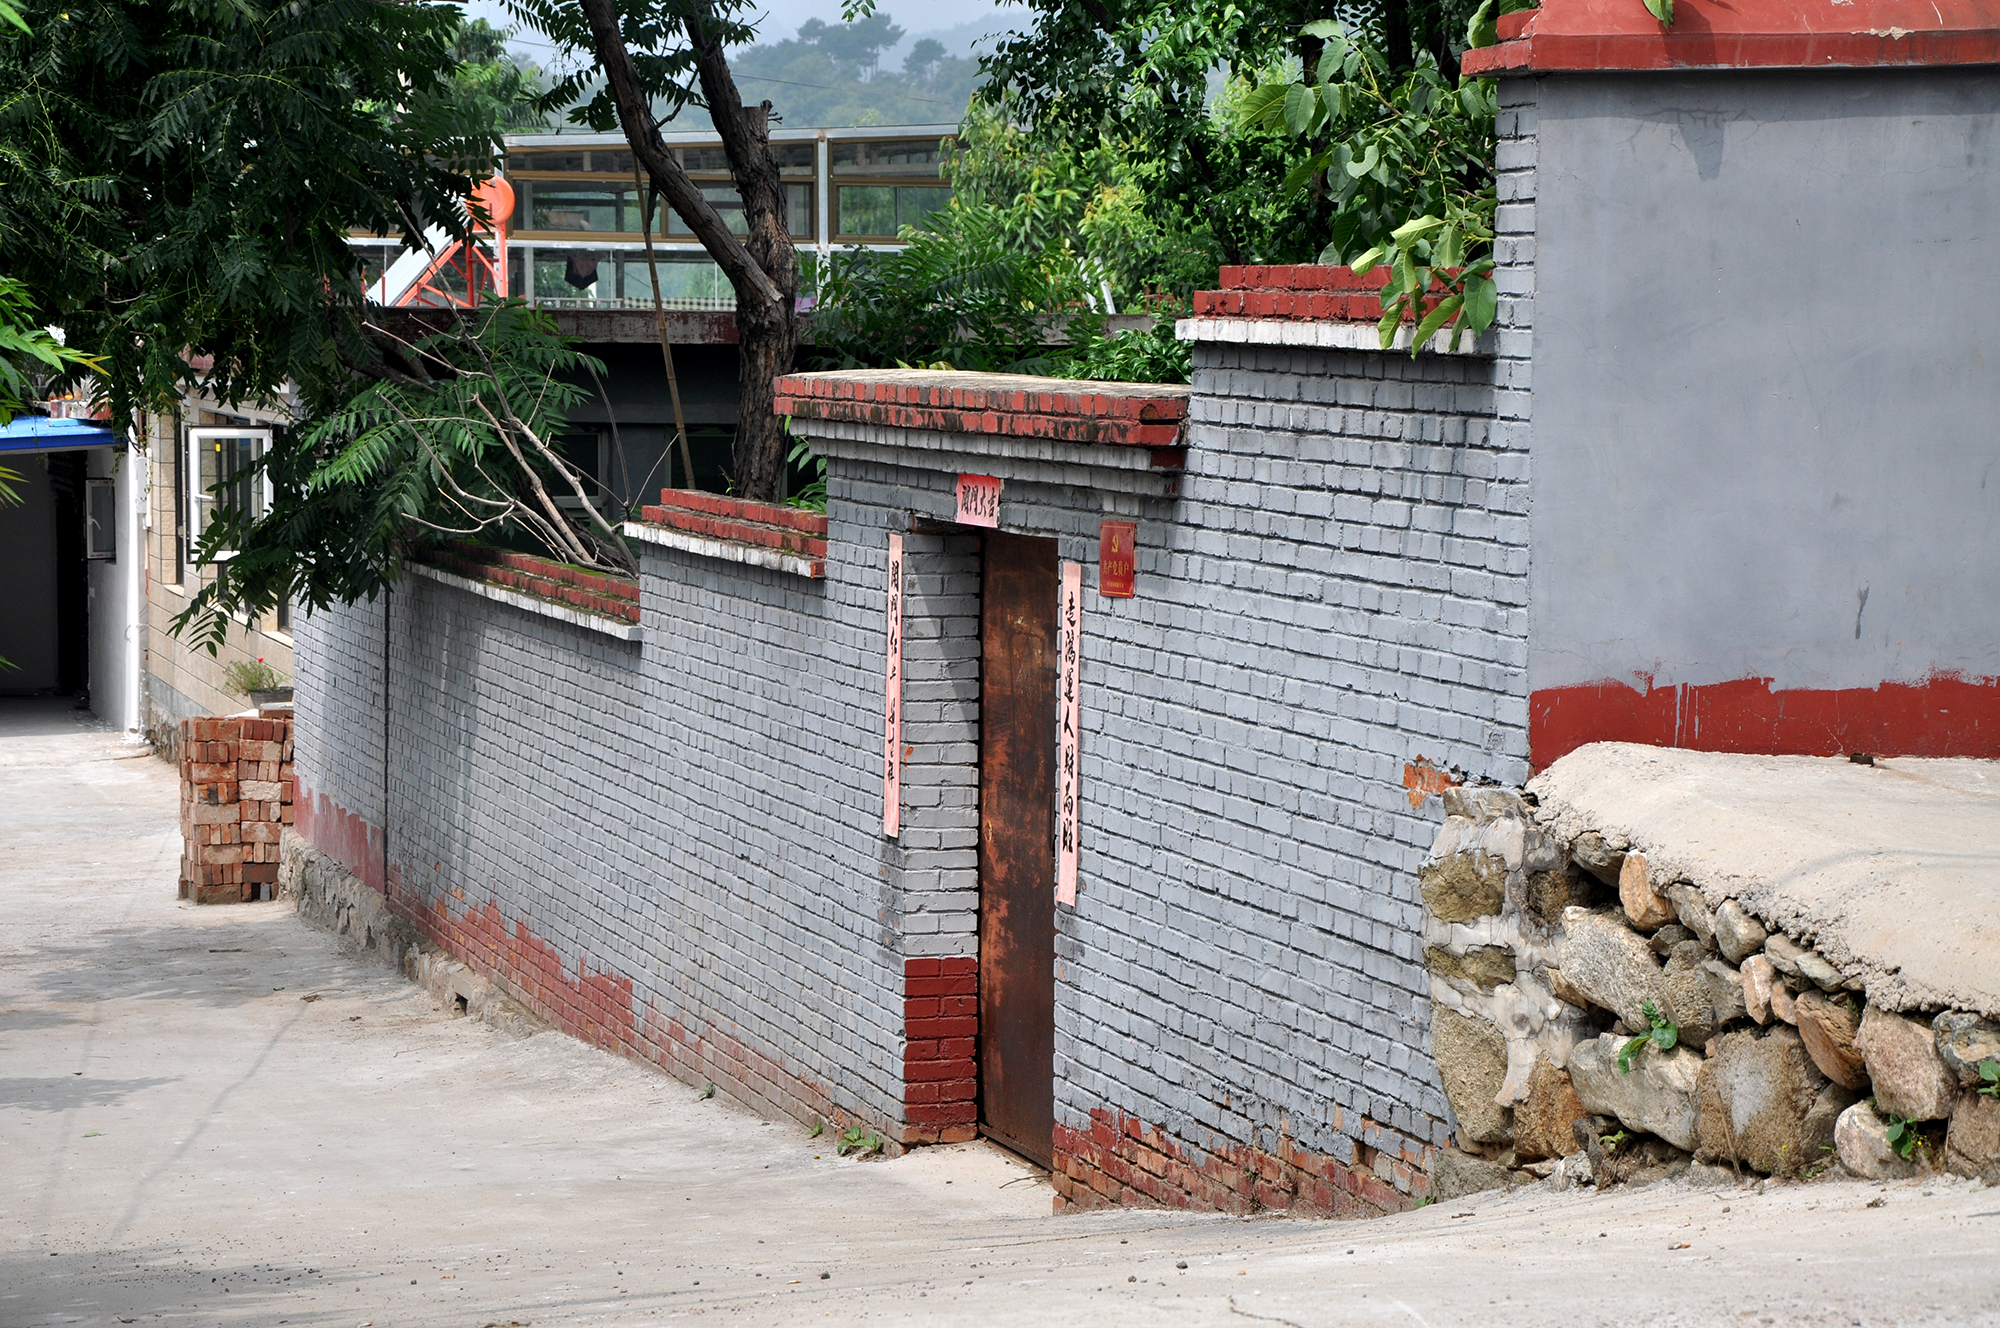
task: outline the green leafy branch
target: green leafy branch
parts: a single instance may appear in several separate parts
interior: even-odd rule
[[[1381,346],[1388,350],[1405,321],[1414,323],[1413,354],[1440,331],[1454,330],[1456,343],[1487,330],[1498,313],[1492,254],[1497,195],[1494,172],[1497,102],[1491,79],[1462,78],[1452,87],[1429,55],[1398,75],[1375,43],[1335,19],[1306,24],[1304,34],[1325,41],[1317,67],[1297,78],[1263,84],[1244,96],[1237,113],[1241,127],[1278,130],[1305,141],[1310,151],[1286,177],[1286,192],[1323,191],[1334,213],[1321,263],[1350,263],[1358,274],[1384,266],[1390,277],[1382,292]],[[1519,0],[1486,0],[1467,27],[1471,45],[1492,44],[1494,14],[1525,7]]]
[[[2000,1060],[1988,1058],[1979,1062],[1978,1071],[1981,1081],[1975,1092],[1990,1098],[2000,1097]]]
[[[12,421],[37,394],[36,378],[99,369],[102,359],[69,346],[36,324],[34,303],[24,282],[10,277],[0,277],[0,426]],[[19,501],[13,491],[0,484],[0,496]]]
[[[1870,1098],[1870,1106],[1887,1124],[1885,1140],[1898,1157],[1906,1161],[1913,1160],[1919,1150],[1929,1151],[1930,1141],[1925,1137],[1924,1123],[1884,1110],[1876,1099]]]
[[[881,1150],[882,1142],[874,1132],[858,1125],[848,1129],[839,1136],[836,1146],[836,1155],[844,1155],[852,1151],[858,1156]]]
[[[1630,1074],[1635,1059],[1650,1045],[1662,1053],[1672,1050],[1678,1043],[1678,1027],[1663,1016],[1652,1001],[1648,1000],[1641,1006],[1650,1026],[1647,1031],[1628,1040],[1618,1054],[1618,1063],[1621,1074]]]

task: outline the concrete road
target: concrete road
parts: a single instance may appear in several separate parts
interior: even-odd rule
[[[1140,1211],[1052,1217],[1048,1184],[1033,1170],[984,1145],[931,1150],[894,1161],[846,1161],[791,1122],[769,1122],[552,1033],[517,1041],[441,1012],[414,986],[348,959],[279,904],[191,909],[174,900],[176,795],[171,771],[57,709],[0,704],[0,1162],[0,1328],[58,1324],[461,1326],[642,1325],[686,1316],[746,1324],[802,1322],[1385,1325],[1806,1324],[2000,1324],[2000,1191],[1958,1182],[1648,1189],[1597,1196],[1533,1191],[1463,1200],[1372,1223],[1235,1220]]]

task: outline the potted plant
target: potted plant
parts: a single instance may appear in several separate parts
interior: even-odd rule
[[[253,662],[235,661],[226,666],[224,671],[231,690],[246,696],[260,709],[266,705],[293,701],[293,689],[288,679],[260,657]]]

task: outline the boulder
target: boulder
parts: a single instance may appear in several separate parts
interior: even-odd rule
[[[1629,1074],[1619,1071],[1618,1054],[1626,1039],[1607,1033],[1572,1049],[1569,1069],[1573,1085],[1583,1106],[1591,1112],[1615,1117],[1629,1129],[1654,1134],[1681,1149],[1692,1149],[1697,1139],[1699,1118],[1698,1077],[1703,1061],[1699,1054],[1681,1046],[1664,1053],[1650,1047],[1634,1057]]]
[[[1650,1026],[1643,1007],[1650,1000],[1665,1013],[1660,966],[1645,939],[1626,926],[1619,914],[1572,907],[1563,914],[1564,933],[1559,948],[1559,966],[1568,985],[1583,994],[1590,1003],[1612,1011],[1629,1027],[1642,1030]]]
[[[1652,932],[1674,920],[1675,914],[1671,904],[1653,889],[1649,879],[1646,859],[1642,853],[1633,852],[1626,855],[1620,868],[1618,883],[1621,904],[1631,925],[1643,931]]]
[[[1676,1024],[1680,1041],[1696,1047],[1706,1043],[1718,1028],[1708,984],[1701,972],[1706,953],[1700,943],[1691,938],[1676,945],[1668,956],[1660,977],[1665,999],[1655,1004],[1667,1019]]]
[[[1542,931],[1550,931],[1559,926],[1563,910],[1588,898],[1588,889],[1583,879],[1566,870],[1557,870],[1533,873],[1527,876],[1522,901],[1522,913]]]
[[[1516,975],[1513,952],[1505,947],[1484,946],[1470,948],[1461,956],[1437,947],[1428,947],[1425,952],[1426,967],[1434,976],[1459,979],[1477,986],[1481,991],[1490,992],[1500,985],[1514,981]]]
[[[1649,944],[1654,953],[1664,960],[1672,951],[1675,946],[1694,939],[1693,934],[1676,922],[1672,922],[1661,927],[1651,935]]]
[[[1504,1035],[1498,1027],[1484,1019],[1465,1016],[1441,1004],[1434,1004],[1432,1036],[1434,1055],[1446,1097],[1456,1115],[1463,1140],[1473,1144],[1503,1143],[1509,1139],[1509,1111],[1494,1101],[1506,1076],[1507,1053]]]
[[[1920,1169],[1916,1163],[1899,1157],[1887,1139],[1888,1123],[1881,1118],[1867,1101],[1854,1104],[1841,1113],[1836,1124],[1835,1139],[1839,1160],[1851,1173],[1866,1179],[1896,1179],[1917,1175]]]
[[[2000,1060],[2000,1024],[1969,1013],[1947,1011],[1937,1015],[1932,1024],[1936,1047],[1941,1061],[1963,1087],[1974,1087],[1982,1083],[1978,1067],[1982,1061],[1990,1059]]]
[[[1799,995],[1795,1004],[1798,1033],[1815,1065],[1831,1080],[1850,1090],[1859,1090],[1869,1083],[1864,1059],[1854,1043],[1861,1017],[1850,1001],[1831,999],[1816,990]]]
[[[1717,948],[1730,962],[1740,964],[1764,945],[1768,935],[1766,929],[1746,912],[1734,899],[1726,901],[1714,911],[1715,937]]]
[[[1435,1150],[1429,1174],[1429,1193],[1431,1198],[1442,1201],[1456,1199],[1469,1194],[1506,1187],[1512,1178],[1508,1169],[1495,1162],[1467,1154],[1447,1146]]]
[[[1569,983],[1559,967],[1547,967],[1542,972],[1551,991],[1558,999],[1581,1009],[1587,1007],[1590,1003],[1588,996]]]
[[[1841,989],[1843,978],[1839,970],[1811,949],[1800,946],[1781,934],[1773,934],[1767,938],[1764,950],[1777,968],[1787,976],[1815,985],[1825,991],[1832,992]]]
[[[1812,983],[1824,991],[1830,993],[1842,990],[1846,981],[1840,971],[1815,951],[1809,949],[1801,951],[1796,960],[1802,978]]]
[[[1467,852],[1453,853],[1423,866],[1419,872],[1420,891],[1426,909],[1441,922],[1471,922],[1500,911],[1504,900],[1506,871],[1505,862],[1495,854]]]
[[[1794,1026],[1798,1023],[1793,993],[1784,980],[1780,978],[1773,982],[1770,997],[1771,1014],[1786,1024]]]
[[[1763,950],[1781,974],[1795,978],[1800,976],[1797,960],[1803,949],[1782,934],[1768,935]]]
[[[1711,1005],[1715,1026],[1721,1028],[1736,1020],[1748,1017],[1742,976],[1736,968],[1719,959],[1704,959],[1701,968],[1701,977]]]
[[[1714,915],[1698,888],[1691,883],[1683,881],[1672,884],[1664,893],[1673,906],[1679,922],[1706,946],[1714,946],[1715,930]]]
[[[1948,1169],[1960,1175],[2000,1183],[2000,1098],[1971,1093],[1963,1096],[1953,1111],[1946,1139],[1944,1162]]]
[[[1513,1107],[1513,1136],[1517,1159],[1526,1162],[1571,1156],[1579,1149],[1571,1124],[1586,1113],[1567,1072],[1555,1066],[1545,1058],[1538,1057],[1529,1077],[1527,1095]]]
[[[1771,1016],[1771,1003],[1773,991],[1781,985],[1775,968],[1766,956],[1757,954],[1744,961],[1740,969],[1747,1014],[1759,1025],[1769,1024]]]
[[[1519,791],[1492,785],[1450,786],[1442,791],[1441,800],[1446,816],[1460,816],[1481,824],[1508,817],[1530,822],[1533,816]]]
[[[1626,845],[1609,843],[1597,832],[1588,830],[1571,843],[1570,852],[1572,861],[1604,885],[1616,887],[1619,883]]]
[[[1703,1161],[1735,1161],[1766,1173],[1786,1175],[1799,1173],[1820,1157],[1808,1136],[1807,1122],[1827,1081],[1812,1064],[1795,1030],[1781,1027],[1765,1032],[1745,1030],[1717,1038],[1713,1055],[1700,1066],[1700,1132],[1697,1156]]]
[[[1829,1081],[1821,1090],[1813,1107],[1807,1114],[1801,1128],[1801,1155],[1808,1168],[1818,1162],[1832,1159],[1836,1153],[1835,1135],[1839,1116],[1863,1097],[1859,1092]]]
[[[1933,1029],[1924,1024],[1870,1005],[1864,1013],[1855,1042],[1864,1060],[1880,1110],[1915,1121],[1944,1119],[1950,1115],[1960,1093],[1956,1075],[1948,1072],[1938,1053]]]

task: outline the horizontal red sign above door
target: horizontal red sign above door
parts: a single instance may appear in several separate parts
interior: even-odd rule
[[[957,508],[956,521],[961,524],[991,528],[997,528],[1002,480],[993,476],[961,474],[957,478]]]

